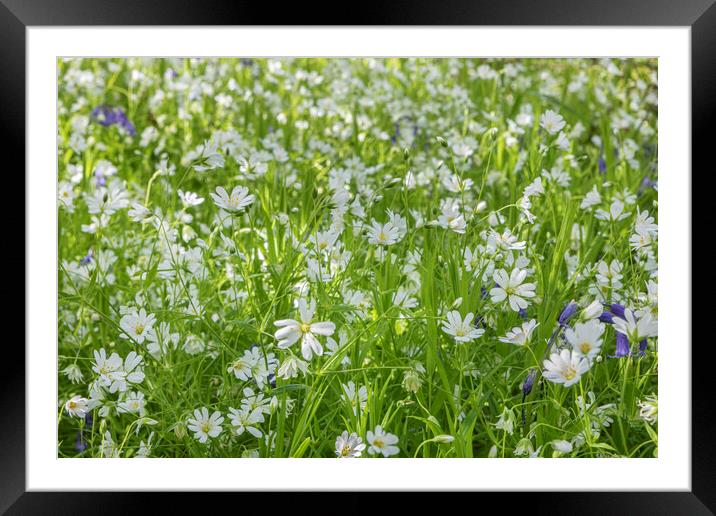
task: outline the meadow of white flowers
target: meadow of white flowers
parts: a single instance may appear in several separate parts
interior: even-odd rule
[[[58,198],[59,226],[58,457],[648,457],[657,456],[657,60],[634,59],[171,59],[62,59],[58,61]]]

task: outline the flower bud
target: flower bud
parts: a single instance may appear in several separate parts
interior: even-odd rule
[[[577,312],[578,306],[576,302],[572,299],[565,307],[562,311],[558,319],[559,324],[562,326],[566,325],[569,319]]]
[[[183,439],[187,434],[186,428],[182,423],[178,424],[174,427],[174,432],[177,439]]]
[[[453,442],[454,441],[454,437],[450,435],[444,434],[440,434],[433,438],[432,441],[442,444],[448,444]]]

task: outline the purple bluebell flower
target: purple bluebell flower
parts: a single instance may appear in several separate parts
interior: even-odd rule
[[[74,445],[75,450],[80,453],[84,452],[88,447],[88,443],[84,440],[83,436],[82,431],[78,431],[76,439]]]
[[[81,265],[85,265],[89,264],[92,261],[93,257],[93,250],[89,248],[88,254],[80,260]]]
[[[565,307],[560,314],[558,321],[561,326],[565,326],[569,319],[577,312],[578,306],[575,301],[570,301]]]
[[[630,355],[630,343],[628,337],[622,333],[616,332],[616,352],[613,358],[622,358]]]
[[[652,180],[647,174],[641,182],[636,195],[641,195],[647,190],[656,188],[657,182]]]
[[[524,397],[530,394],[533,388],[534,382],[536,378],[537,370],[533,367],[529,372],[523,383],[522,389]]]
[[[625,316],[625,306],[617,303],[613,303],[610,305],[610,309],[613,314],[620,318],[624,318]]]
[[[522,390],[522,409],[521,413],[522,417],[522,421],[523,427],[526,423],[525,407],[524,403],[527,395],[531,393],[537,373],[537,369],[531,368],[523,383]]]
[[[475,318],[473,322],[473,326],[476,328],[484,328],[486,327],[484,323],[484,316],[480,314],[476,314]]]
[[[613,320],[615,316],[621,318],[625,318],[625,306],[618,303],[602,303],[608,310],[603,312],[598,319],[601,321],[609,324],[613,324]]]
[[[613,324],[613,320],[614,314],[609,311],[605,311],[599,316],[599,320],[604,323]]]
[[[91,115],[100,125],[105,126],[118,125],[123,129],[131,136],[136,136],[136,130],[134,125],[130,122],[125,113],[121,108],[112,108],[105,105],[96,107],[92,112]]]
[[[642,339],[639,343],[639,355],[643,357],[646,353],[648,343],[647,339]]]
[[[526,319],[528,318],[528,314],[526,309],[521,308],[520,310],[519,308],[518,314],[522,319]]]
[[[606,162],[603,156],[600,156],[598,162],[598,168],[600,173],[604,174],[606,171],[607,165],[606,167]]]

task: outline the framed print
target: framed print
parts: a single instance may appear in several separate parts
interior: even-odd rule
[[[713,104],[716,7],[697,1],[678,8],[667,3],[546,4],[539,11],[518,5],[413,6],[324,26],[297,14],[293,26],[280,26],[293,8],[266,19],[258,8],[105,2],[23,3],[4,0],[0,8],[5,70],[0,86],[7,145],[20,148],[25,134],[26,248],[26,346],[6,380],[2,506],[12,514],[78,510],[95,503],[121,514],[144,507],[151,491],[346,491],[360,508],[365,491],[517,491],[523,507],[558,513],[710,514],[714,507],[708,387],[710,348],[691,342],[691,169],[702,165]],[[247,22],[271,19],[271,26],[247,26]]]

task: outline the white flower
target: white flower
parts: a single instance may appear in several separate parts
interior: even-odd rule
[[[410,309],[414,308],[418,306],[418,301],[412,296],[412,292],[401,285],[392,297],[392,303],[397,306],[403,309]]]
[[[523,323],[520,327],[518,326],[507,332],[505,337],[501,337],[498,339],[502,342],[518,345],[524,345],[529,343],[532,333],[538,324],[533,318],[532,320]]]
[[[324,232],[317,231],[315,236],[311,236],[308,240],[315,245],[316,250],[321,251],[328,251],[332,249],[340,235],[341,234],[333,229],[330,229]]]
[[[602,314],[603,310],[603,306],[599,299],[596,299],[581,312],[580,317],[584,321],[598,318]]]
[[[339,339],[337,342],[333,337],[328,337],[326,341],[326,348],[329,350],[324,353],[327,356],[332,356],[343,348],[347,343],[348,338],[345,329],[344,329],[339,332]],[[350,359],[347,353],[343,355],[341,362],[342,365],[350,365]]]
[[[456,193],[460,193],[469,190],[473,185],[473,181],[470,179],[461,179],[457,174],[451,174],[451,175],[443,179],[443,184],[445,188],[451,192]]]
[[[304,374],[305,374],[308,368],[308,363],[293,355],[290,355],[285,358],[278,370],[278,376],[283,379],[293,378],[298,376],[299,371]]]
[[[522,438],[517,444],[517,445],[513,451],[513,454],[518,457],[530,455],[534,454],[534,449],[531,440],[528,438]]]
[[[110,431],[106,431],[104,436],[100,445],[100,449],[102,454],[105,458],[115,458],[119,457],[120,452],[119,447],[113,440]]]
[[[550,182],[562,187],[568,187],[571,181],[571,177],[569,173],[556,166],[550,169],[549,171],[545,170],[542,171],[542,175]]]
[[[539,195],[544,193],[544,188],[542,182],[541,177],[538,177],[524,189],[523,195],[527,197]]]
[[[204,198],[198,196],[198,194],[191,192],[184,192],[180,189],[178,191],[178,195],[183,205],[187,207],[197,206],[204,202]]]
[[[239,186],[234,187],[230,195],[227,192],[223,187],[220,186],[216,188],[216,193],[209,193],[217,206],[230,212],[239,212],[253,203],[254,199],[254,196],[249,194],[247,187]]]
[[[319,356],[323,354],[323,348],[315,335],[330,336],[335,330],[335,324],[332,322],[322,322],[312,323],[316,307],[315,300],[312,300],[309,306],[304,299],[299,299],[298,306],[301,322],[292,319],[288,319],[275,321],[275,325],[281,328],[275,332],[275,338],[279,341],[276,346],[280,349],[284,349],[294,344],[300,339],[302,348],[302,354],[306,360],[311,360],[314,354]]]
[[[649,234],[655,237],[658,233],[658,226],[654,223],[654,219],[650,216],[648,211],[641,211],[637,213],[636,219],[634,223],[634,228],[636,233],[643,234]]]
[[[94,214],[112,215],[118,210],[128,207],[129,201],[127,192],[119,183],[114,183],[107,188],[97,188],[93,194],[85,194],[85,200],[87,204],[89,213]]]
[[[656,395],[653,394],[646,397],[644,401],[639,401],[638,405],[640,409],[639,416],[640,417],[647,422],[653,424],[658,420],[658,400]]]
[[[646,311],[637,319],[636,315],[631,309],[625,309],[624,318],[614,317],[613,321],[615,330],[627,336],[632,343],[637,342],[650,337],[654,337],[658,335],[658,322],[653,317],[650,311]]]
[[[548,133],[552,135],[557,133],[565,126],[565,122],[562,116],[552,110],[547,110],[540,118],[540,123],[541,127],[545,129]]]
[[[568,138],[565,134],[564,132],[560,132],[555,143],[558,148],[563,151],[569,151],[571,143],[570,142]]]
[[[437,222],[439,226],[461,234],[465,233],[466,227],[466,222],[463,215],[459,211],[458,206],[454,203],[446,203],[443,207],[442,214],[438,217]]]
[[[371,227],[367,229],[368,240],[370,244],[387,246],[395,244],[400,238],[400,229],[389,222],[382,224],[373,219]]]
[[[599,354],[602,343],[602,338],[605,328],[603,324],[596,319],[593,319],[583,323],[576,323],[574,328],[567,328],[565,332],[565,337],[573,349],[574,354],[585,357],[586,359],[591,360]]]
[[[514,412],[506,407],[504,407],[502,412],[495,426],[498,429],[504,430],[507,434],[512,435],[514,430],[515,418]]]
[[[148,457],[151,450],[151,446],[152,446],[151,442],[155,432],[151,432],[145,444],[144,440],[140,441],[140,446],[138,450],[135,455],[135,458],[144,458]]]
[[[138,413],[140,417],[144,417],[145,412],[144,407],[144,393],[140,392],[128,392],[123,400],[117,403],[117,413]]]
[[[75,196],[72,184],[68,182],[64,181],[59,183],[58,190],[58,199],[67,210],[71,213],[74,211],[74,200]]]
[[[98,382],[107,388],[112,382],[113,375],[122,367],[122,358],[115,352],[108,358],[103,347],[99,350],[93,350],[94,358],[95,358],[92,369],[99,377]]]
[[[80,383],[83,379],[83,374],[81,370],[77,364],[71,364],[62,371],[65,376],[73,383]]]
[[[244,409],[238,410],[229,406],[229,417],[237,435],[242,435],[245,430],[256,438],[260,438],[262,435],[262,431],[257,427],[258,423],[265,421],[262,413],[259,409],[249,410]]]
[[[342,384],[343,393],[342,397],[351,407],[354,414],[358,414],[358,409],[363,412],[367,404],[367,388],[363,385],[357,390],[354,381],[350,381],[346,384]]]
[[[142,362],[142,357],[138,355],[133,351],[129,353],[123,364],[121,357],[115,352],[107,359],[107,353],[104,348],[94,351],[94,363],[91,369],[100,376],[97,381],[101,386],[109,388],[109,392],[113,393],[126,391],[129,383],[141,383],[144,379],[144,373],[139,364]]]
[[[154,326],[147,336],[148,343],[147,345],[147,349],[152,356],[158,359],[162,354],[166,354],[172,349],[176,349],[178,345],[180,337],[179,333],[171,333],[171,329],[169,324],[165,322],[160,322],[157,330]]]
[[[366,445],[362,443],[362,439],[354,432],[349,435],[347,431],[343,431],[341,435],[337,437],[335,445],[335,450],[337,458],[351,458],[360,457]]]
[[[193,436],[202,443],[206,443],[209,438],[216,438],[221,434],[222,430],[221,424],[223,423],[224,419],[219,411],[213,412],[210,417],[207,407],[203,407],[200,409],[194,409],[194,418],[189,418],[187,422],[187,428],[196,434]]]
[[[512,310],[517,311],[527,308],[529,303],[524,298],[531,298],[535,296],[535,285],[531,283],[523,283],[528,271],[522,269],[514,268],[509,276],[504,269],[500,269],[494,272],[493,279],[497,285],[490,290],[491,300],[494,303],[498,303],[507,299]]]
[[[559,353],[552,353],[549,359],[543,362],[544,367],[543,376],[548,380],[554,383],[561,383],[568,387],[578,382],[583,374],[588,371],[590,367],[589,363],[582,355],[572,352],[568,349],[564,349]]]
[[[216,168],[220,168],[224,166],[224,156],[218,152],[218,145],[212,141],[205,141],[201,149],[200,163],[193,166],[196,171],[202,172]]]
[[[260,421],[263,422],[263,414],[267,415],[271,412],[270,403],[271,405],[271,400],[265,397],[262,392],[254,393],[253,389],[248,387],[243,389],[243,393],[244,397],[241,401],[241,409],[247,411],[251,411],[258,410],[261,415]]]
[[[606,210],[600,209],[596,210],[595,217],[601,220],[609,221],[614,222],[622,220],[626,218],[630,215],[630,212],[624,212],[624,204],[618,199],[614,199],[610,206],[609,212],[604,211]]]
[[[550,444],[557,453],[563,454],[567,454],[571,453],[573,449],[573,445],[569,441],[563,440],[553,440]]]
[[[237,379],[247,381],[252,375],[252,370],[256,364],[260,359],[258,348],[254,347],[245,351],[242,357],[233,362],[226,371],[234,374]]]
[[[455,310],[446,313],[447,321],[444,321],[442,329],[446,333],[454,337],[456,342],[469,342],[480,337],[486,330],[475,328],[472,324],[474,313],[468,313],[463,320],[460,313]]]
[[[196,355],[203,352],[206,348],[206,345],[204,341],[198,337],[194,335],[188,335],[182,347],[185,352],[190,355]]]
[[[399,453],[399,448],[395,445],[399,440],[397,436],[389,433],[385,433],[379,424],[375,429],[375,433],[369,430],[367,433],[367,440],[370,445],[368,452],[374,454],[381,453],[385,458]]]
[[[491,229],[488,238],[488,245],[494,248],[502,250],[524,250],[526,247],[526,241],[518,241],[518,237],[512,235],[509,229],[501,234]]]
[[[588,209],[592,207],[601,203],[601,197],[597,189],[596,185],[594,185],[592,190],[586,194],[580,205],[580,209]]]
[[[132,351],[126,357],[122,366],[116,370],[110,373],[109,377],[110,381],[109,388],[109,393],[121,392],[125,392],[130,384],[135,384],[142,383],[145,376],[140,365],[143,359],[136,352]]]
[[[84,418],[89,409],[88,408],[88,401],[86,398],[76,395],[69,399],[65,404],[65,409],[70,416],[80,418]]]
[[[152,327],[156,320],[154,314],[149,314],[142,308],[138,313],[135,309],[129,313],[124,315],[120,320],[120,326],[124,332],[119,336],[126,339],[131,338],[141,345],[151,332]]]

